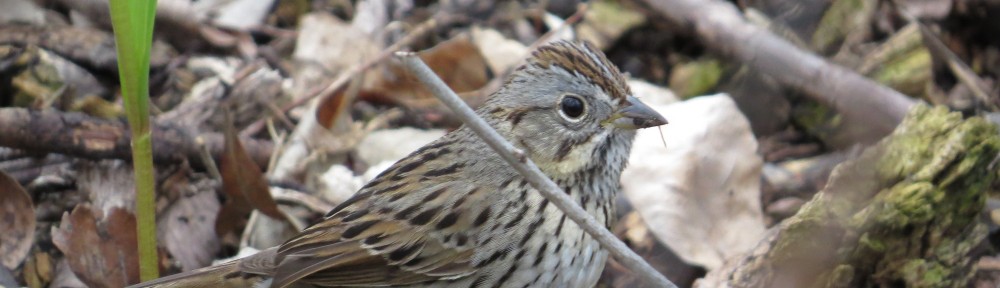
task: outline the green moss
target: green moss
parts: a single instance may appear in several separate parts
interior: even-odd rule
[[[825,143],[831,143],[841,121],[839,116],[831,107],[809,99],[802,99],[802,101],[794,105],[791,112],[791,117],[794,122],[806,130],[807,133],[818,138]]]
[[[916,97],[921,97],[924,93],[927,84],[931,79],[931,56],[929,51],[921,45],[919,47],[886,62],[882,64],[882,68],[869,74],[875,81],[890,87],[905,94]]]
[[[867,234],[861,236],[858,242],[859,245],[872,251],[881,253],[887,250],[886,244],[879,239],[875,239],[871,237]]]
[[[823,201],[811,201],[802,207],[794,222],[789,222],[787,226],[784,230],[783,237],[776,243],[774,251],[780,252],[772,256],[781,261],[790,261],[801,257],[802,253],[809,253],[818,249],[822,249],[825,244],[817,241],[811,241],[812,236],[827,231],[831,228],[827,222],[826,212],[821,208]]]
[[[814,50],[823,53],[834,50],[835,46],[840,44],[848,34],[859,29],[868,29],[870,14],[874,12],[876,1],[872,0],[835,0],[823,15],[812,38],[812,46]]]
[[[947,113],[947,109],[943,107],[930,108],[918,104],[891,137],[884,142],[886,153],[878,163],[879,177],[888,181],[897,181],[904,178],[911,178],[911,181],[928,181],[945,167],[941,161],[945,158],[955,157],[955,151],[948,151],[952,148],[956,148],[954,136],[966,133],[956,128],[962,121],[961,115],[957,113]],[[939,160],[931,159],[935,157]]]
[[[915,259],[907,262],[900,270],[901,275],[906,281],[909,287],[943,287],[952,286],[948,277],[950,273],[950,269],[943,267],[939,264],[921,259]]]
[[[891,135],[853,160],[844,163],[835,170],[827,187],[804,206],[800,213],[783,224],[782,238],[777,241],[771,255],[775,261],[787,261],[788,265],[815,265],[816,269],[811,287],[836,287],[844,282],[874,286],[903,284],[907,287],[963,287],[971,275],[971,265],[966,255],[986,236],[986,229],[977,216],[985,204],[985,193],[997,176],[989,167],[1000,149],[1000,140],[995,126],[980,118],[963,119],[961,115],[940,107],[934,109],[918,104]],[[808,258],[799,253],[811,254]]]
[[[944,193],[935,189],[933,184],[926,182],[919,182],[908,184],[895,186],[888,192],[883,200],[886,209],[880,214],[879,224],[892,228],[899,229],[909,225],[926,223],[933,219],[937,212],[934,208],[935,204],[940,203]]]
[[[669,85],[677,95],[685,99],[696,96],[705,94],[714,90],[717,86],[724,72],[724,68],[720,62],[713,58],[707,58],[682,64],[673,68],[669,81]]]
[[[600,23],[606,30],[609,26],[616,28],[623,28],[634,27],[645,22],[645,16],[641,13],[626,7],[617,1],[603,0],[592,2],[591,7],[587,12],[588,19],[596,23]]]
[[[824,286],[827,288],[846,288],[851,287],[850,284],[855,275],[855,270],[853,266],[847,265],[838,265],[832,272],[827,275],[830,275],[826,277],[823,282],[828,283]]]
[[[60,95],[59,91],[65,84],[58,70],[40,49],[34,46],[29,46],[25,50],[14,62],[14,64],[25,68],[22,72],[18,74],[11,79],[11,83],[17,92],[14,97],[14,106],[42,108],[48,108]]]
[[[880,207],[876,223],[867,226],[869,237],[876,238],[890,248],[881,254],[856,254],[855,257],[879,259],[871,269],[874,275],[888,275],[889,279],[876,279],[886,281],[903,281],[910,287],[950,287],[963,286],[971,270],[964,257],[986,234],[975,232],[981,230],[977,215],[984,205],[984,189],[995,179],[988,166],[1000,148],[994,126],[979,118],[964,120],[959,113],[950,113],[943,107],[933,108],[918,105],[893,136],[885,141],[886,153],[879,163],[880,176],[892,186],[883,192],[872,205]]]

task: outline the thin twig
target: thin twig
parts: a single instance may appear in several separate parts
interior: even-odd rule
[[[919,29],[928,49],[944,59],[949,69],[957,79],[969,89],[969,91],[985,105],[988,110],[993,111],[998,110],[995,104],[990,98],[986,86],[980,77],[950,49],[946,46],[938,36],[928,27],[921,22],[901,5],[895,1],[891,1],[899,14],[909,23],[915,24]]]
[[[416,54],[400,52],[396,54],[402,61],[405,67],[425,85],[437,97],[447,106],[467,125],[509,164],[516,170],[537,190],[547,199],[605,247],[621,263],[641,276],[647,283],[656,287],[677,287],[619,240],[615,236],[581,208],[550,179],[520,150],[516,148],[496,132],[451,90],[446,85]]]
[[[271,187],[270,190],[275,201],[280,202],[288,202],[300,205],[307,208],[315,213],[324,214],[334,209],[336,206],[330,204],[321,198],[292,189],[279,188]]]
[[[550,30],[541,36],[529,46],[528,51],[534,51],[540,46],[549,42],[549,39],[555,35],[565,30],[569,27],[582,20],[586,14],[589,7],[588,3],[581,3],[577,5],[577,10],[570,16],[566,18],[561,25],[555,28]]]
[[[201,159],[204,165],[206,170],[212,179],[218,180],[222,180],[221,174],[215,162],[211,151],[209,147],[204,142],[206,141],[200,137],[196,137],[195,140],[199,145],[201,154],[200,152]]]
[[[264,171],[274,171],[275,167],[277,164],[277,160],[284,148],[284,145],[287,144],[287,133],[283,132],[278,132],[275,128],[272,121],[268,121],[268,126],[267,124],[268,131],[271,137],[272,143],[274,143],[274,149],[273,149],[269,159],[267,169]]]
[[[379,54],[359,65],[355,65],[343,73],[336,79],[324,88],[316,93],[301,98],[289,104],[281,109],[282,114],[296,107],[300,106],[317,97],[325,95],[330,95],[345,85],[353,78],[370,69],[390,56],[395,52],[410,44],[440,25],[448,24],[452,19],[446,16],[434,17],[419,24],[406,36],[390,46],[382,50]],[[248,137],[260,131],[264,126],[264,118],[256,121],[243,130],[240,135],[244,137]]]

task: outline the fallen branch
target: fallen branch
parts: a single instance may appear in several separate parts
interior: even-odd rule
[[[8,44],[22,47],[31,46],[37,46],[43,48],[71,61],[76,64],[85,67],[102,71],[118,71],[113,35],[107,31],[88,28],[79,28],[70,26],[64,27],[54,26],[42,27],[22,25],[1,25],[0,30],[0,44]],[[154,70],[160,69],[169,63],[171,52],[158,46],[152,50],[150,57],[150,67]],[[105,0],[104,5],[108,5]]]
[[[602,245],[617,260],[643,278],[647,284],[657,287],[677,287],[658,272],[585,211],[578,205],[550,179],[521,151],[508,142],[494,130],[481,118],[454,92],[414,53],[396,53],[406,68],[424,84],[428,86],[429,90],[447,106],[471,129],[512,167],[517,171],[541,194]]]
[[[735,60],[771,77],[781,84],[805,93],[810,97],[832,107],[844,115],[870,124],[878,131],[887,134],[900,123],[915,101],[900,93],[864,77],[848,69],[828,62],[818,56],[803,50],[762,28],[748,23],[739,11],[730,3],[717,0],[642,0],[656,12],[698,38],[705,47],[721,56]]]
[[[67,113],[50,110],[39,111],[20,108],[5,108],[0,110],[0,146],[22,150],[34,153],[57,153],[75,157],[90,159],[131,159],[130,136],[126,125],[123,121],[102,119],[79,113]],[[188,159],[194,166],[205,167],[200,154],[203,145],[217,158],[223,152],[223,136],[217,133],[203,133],[199,135],[182,127],[165,124],[154,124],[152,128],[152,136],[154,140],[153,158],[156,163],[177,163]],[[266,167],[272,148],[272,143],[254,139],[244,138],[242,142],[256,164]]]

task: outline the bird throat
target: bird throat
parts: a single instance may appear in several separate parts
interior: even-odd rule
[[[596,164],[600,164],[605,159],[599,159],[594,157],[594,153],[595,149],[599,149],[598,145],[608,145],[603,140],[608,132],[605,131],[598,135],[594,135],[584,142],[570,146],[568,151],[561,157],[553,157],[558,159],[548,159],[542,169],[551,177],[556,177],[573,174],[586,169],[589,169]]]

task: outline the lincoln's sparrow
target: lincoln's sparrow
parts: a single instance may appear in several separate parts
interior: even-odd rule
[[[277,248],[269,249],[247,258],[142,284],[181,287],[257,286],[285,287],[290,285],[317,286],[504,287],[592,287],[599,278],[608,254],[599,244],[538,193],[467,127],[458,129],[404,158],[363,187],[356,195],[331,211],[326,218]],[[626,80],[601,52],[588,44],[558,42],[539,48],[477,112],[502,135],[520,149],[597,220],[610,226],[615,215],[614,198],[620,188],[619,176],[627,161],[635,129],[663,125],[667,120],[631,96]]]

